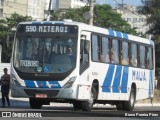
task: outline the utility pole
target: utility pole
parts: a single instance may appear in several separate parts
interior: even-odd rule
[[[124,6],[124,1],[122,0],[122,11]]]
[[[47,17],[47,21],[50,21],[51,7],[52,0],[49,1],[48,13]]]
[[[94,10],[94,0],[88,0],[90,8],[90,15],[89,24],[92,25],[93,25],[93,21],[94,13],[93,14]]]

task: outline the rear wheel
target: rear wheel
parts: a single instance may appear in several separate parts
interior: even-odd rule
[[[133,87],[131,89],[129,101],[125,101],[123,107],[124,105],[124,110],[131,111],[134,109],[135,101],[136,97],[135,90]]]
[[[39,101],[33,98],[29,98],[30,106],[32,109],[40,109],[42,107],[42,103]]]
[[[123,105],[124,106],[123,102],[120,102],[116,104],[117,111],[118,110],[123,110],[124,109]]]

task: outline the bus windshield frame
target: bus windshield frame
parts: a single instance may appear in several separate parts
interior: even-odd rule
[[[77,26],[69,25],[46,25],[42,24],[34,25],[23,24],[18,26],[15,39],[13,59],[13,66],[19,75],[21,79],[33,79],[40,80],[44,79],[53,80],[62,80],[66,77],[73,71],[76,66],[77,51],[78,35],[78,28]]]

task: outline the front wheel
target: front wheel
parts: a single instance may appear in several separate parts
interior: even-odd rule
[[[123,110],[124,109],[123,105],[124,107],[124,103],[122,102],[118,102],[120,103],[116,103],[116,106],[117,110]]]
[[[125,101],[123,106],[124,108],[124,110],[131,111],[134,109],[135,101],[136,97],[135,90],[133,87],[131,89],[129,101]]]
[[[75,110],[80,110],[81,108],[81,103],[78,101],[74,102],[73,101],[73,106]]]
[[[81,107],[83,111],[91,111],[93,107],[94,99],[95,98],[94,95],[96,91],[94,87],[93,86],[90,94],[90,99],[87,101],[85,101],[81,102]]]
[[[32,109],[41,109],[42,105],[43,104],[39,101],[33,98],[29,98],[30,106]]]

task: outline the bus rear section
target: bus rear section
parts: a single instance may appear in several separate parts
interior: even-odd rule
[[[134,36],[119,32],[111,30],[106,30],[107,32],[101,34],[95,31],[101,31],[97,29],[91,34],[91,59],[90,66],[91,74],[90,79],[92,79],[94,88],[93,93],[96,104],[97,103],[105,104],[108,103],[116,106],[118,110],[124,110],[133,111],[136,101],[140,100],[153,98],[154,94],[154,79],[155,73],[154,58],[154,41]]]

